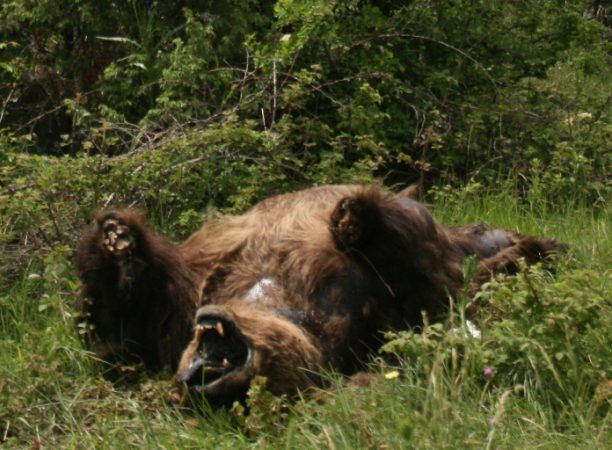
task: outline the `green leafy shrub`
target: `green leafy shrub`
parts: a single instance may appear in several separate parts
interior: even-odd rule
[[[7,25],[0,34],[0,91],[4,100],[0,106],[0,123],[5,139],[30,142],[19,149],[46,154],[128,154],[138,149],[169,145],[178,136],[186,136],[226,122],[267,135],[300,170],[286,176],[299,183],[304,172],[321,183],[348,173],[361,180],[366,170],[392,184],[428,179],[454,183],[476,177],[492,181],[501,173],[518,173],[526,179],[522,194],[532,188],[532,179],[553,204],[562,196],[578,196],[601,206],[610,195],[608,143],[610,139],[609,105],[610,61],[606,10],[586,0],[515,3],[503,1],[414,2],[294,1],[147,2],[132,0],[123,9],[95,1],[61,2],[11,0],[0,8],[0,20]],[[261,160],[275,159],[271,153]]]
[[[527,391],[527,395],[542,399],[551,405],[558,417],[571,416],[572,405],[591,401],[594,408],[602,405],[595,402],[596,388],[611,377],[609,361],[612,357],[612,325],[609,319],[612,313],[612,303],[609,298],[611,273],[580,270],[560,274],[556,279],[536,265],[530,268],[524,267],[522,272],[516,276],[496,279],[485,285],[476,298],[479,313],[477,322],[482,334],[481,338],[472,337],[462,315],[458,313],[450,319],[450,331],[441,324],[427,325],[419,332],[409,331],[392,334],[383,350],[401,355],[407,361],[407,369],[426,375],[441,367],[455,380],[481,379],[487,388],[493,385],[502,389],[519,385]]]

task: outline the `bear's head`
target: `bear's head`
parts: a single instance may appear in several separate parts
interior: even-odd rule
[[[178,381],[192,399],[203,396],[213,405],[227,405],[245,396],[251,381],[256,375],[267,378],[267,388],[274,394],[289,394],[312,385],[321,366],[322,352],[317,338],[309,333],[288,315],[276,309],[267,309],[255,306],[245,306],[244,300],[222,304],[202,306],[196,313],[194,337],[184,352],[177,373]]]

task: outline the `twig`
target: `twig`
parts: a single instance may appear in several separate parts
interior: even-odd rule
[[[1,126],[6,109],[11,98],[15,90],[15,86],[13,86],[3,103],[2,109],[0,112],[0,124]]]
[[[108,197],[103,206],[105,208],[109,207],[108,206],[114,198],[115,197],[115,193],[113,191]]]
[[[240,104],[242,101],[243,97],[243,93],[249,73],[249,64],[250,56],[249,54],[248,47],[245,46],[246,58],[246,64],[245,66],[243,78],[240,86],[240,90],[238,103]]]
[[[481,63],[464,51],[446,42],[426,36],[402,33],[392,33],[388,34],[383,34],[373,37],[376,38],[396,38],[394,37],[417,39],[432,42],[445,47],[456,52],[473,63],[482,70],[486,77],[491,83],[495,90],[496,96],[499,96],[499,89],[495,81]]]
[[[271,117],[270,127],[271,129],[275,122],[276,111],[277,105],[277,69],[276,65],[277,61],[275,56],[272,62],[272,67],[273,71],[272,75],[273,87],[273,96],[272,101],[273,101]]]
[[[44,117],[48,115],[52,114],[66,107],[67,105],[63,103],[53,108],[38,115],[16,129],[16,133],[34,124]],[[98,88],[79,94],[84,97],[99,90]]]
[[[10,426],[10,420],[7,420],[7,424],[6,425],[5,430],[2,437],[2,442],[4,442],[6,441],[8,437],[8,433]]]
[[[46,116],[54,113],[60,110],[65,107],[67,106],[63,104],[60,105],[55,107],[50,110],[46,111],[42,113],[30,120],[26,123],[18,127],[16,131],[18,132],[34,124]]]
[[[268,130],[266,126],[266,124],[264,108],[262,106],[261,111],[263,126],[263,127],[267,132]]]
[[[62,241],[62,234],[59,227],[57,222],[56,217],[51,204],[49,200],[46,201],[47,208],[49,212],[57,237],[57,238],[61,243]]]
[[[307,83],[306,85],[313,90],[319,93],[336,105],[342,105],[342,103],[332,96],[323,90],[322,87],[311,83]],[[295,81],[300,82],[301,80],[293,74],[286,72],[279,72],[283,75],[288,79],[292,79]],[[345,81],[348,79],[343,79],[341,81]],[[332,83],[327,83],[328,86]]]
[[[26,190],[36,186],[36,184],[34,183],[28,183],[28,184],[21,186],[17,187],[10,185],[6,188],[9,194],[13,195],[14,194],[20,191]]]

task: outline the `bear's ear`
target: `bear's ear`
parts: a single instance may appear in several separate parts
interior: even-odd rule
[[[396,195],[418,201],[421,201],[422,195],[422,191],[420,183],[415,183],[398,192]]]

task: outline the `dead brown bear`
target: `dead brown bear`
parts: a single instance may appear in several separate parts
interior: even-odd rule
[[[344,374],[354,373],[380,344],[381,332],[421,324],[423,310],[431,319],[439,319],[463,283],[462,260],[473,254],[481,260],[475,282],[482,282],[495,272],[515,271],[519,256],[534,264],[557,248],[555,240],[543,240],[481,225],[447,228],[438,225],[423,205],[405,195],[389,193],[377,187],[351,186],[328,186],[282,195],[262,201],[243,215],[212,220],[177,247],[147,229],[141,216],[129,210],[99,212],[93,228],[83,239],[78,256],[78,269],[84,283],[84,299],[80,305],[99,339],[106,344],[105,358],[113,352],[136,354],[148,367],[177,366],[177,378],[193,392],[204,394],[212,403],[224,403],[243,396],[255,375],[267,376],[269,389],[276,394],[289,393],[312,384],[321,368],[332,368]]]

